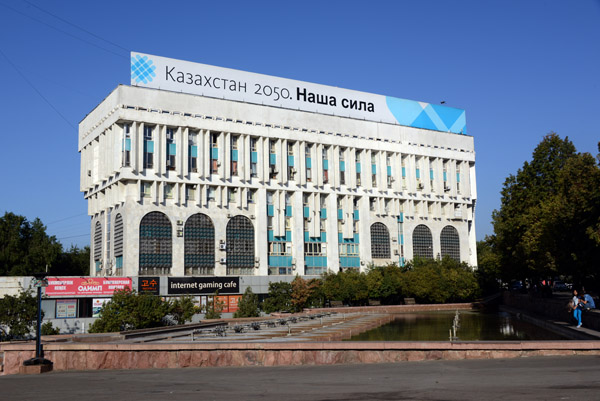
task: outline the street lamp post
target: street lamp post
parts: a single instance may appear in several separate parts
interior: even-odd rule
[[[45,272],[41,273],[34,273],[33,275],[35,278],[35,285],[37,288],[37,317],[36,340],[36,352],[35,357],[30,359],[23,362],[23,365],[27,366],[32,365],[52,365],[53,363],[43,357],[43,351],[41,341],[41,329],[42,313],[41,309],[42,293],[42,287],[46,287],[48,283]]]

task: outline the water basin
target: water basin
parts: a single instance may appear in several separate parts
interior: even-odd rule
[[[459,312],[459,326],[456,332],[456,341],[527,341],[568,340],[563,336],[521,320],[517,317],[505,312],[492,312],[488,313],[476,311],[463,310]],[[349,341],[449,341],[456,313],[455,311],[442,311],[438,312],[421,312],[398,314],[395,320],[387,324],[352,337]]]

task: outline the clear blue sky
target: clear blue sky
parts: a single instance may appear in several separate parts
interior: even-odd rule
[[[500,191],[505,178],[523,165],[544,135],[552,130],[571,139],[579,150],[596,154],[600,133],[600,2],[596,0],[400,1],[181,1],[80,1],[0,0],[0,178],[0,214],[7,210],[33,219],[39,217],[65,246],[89,244],[89,220],[86,202],[79,190],[78,123],[119,84],[130,83],[129,50],[431,103],[445,101],[448,106],[466,109],[468,133],[475,139],[478,198],[476,213],[478,240],[493,232],[490,213],[500,205]]]

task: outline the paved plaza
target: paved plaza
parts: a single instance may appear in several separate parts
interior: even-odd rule
[[[433,400],[597,400],[600,396],[600,357],[592,356],[566,357],[562,356],[487,360],[431,361],[384,364],[320,366],[253,367],[239,368],[204,368],[70,372],[54,372],[33,376],[13,375],[0,377],[1,399],[18,400],[78,401],[83,400],[255,400]]]

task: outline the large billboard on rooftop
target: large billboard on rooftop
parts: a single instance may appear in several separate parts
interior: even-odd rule
[[[131,52],[131,85],[191,94],[283,108],[351,118],[461,134],[466,134],[466,122],[464,110],[438,105],[340,88],[271,76],[139,53]]]

